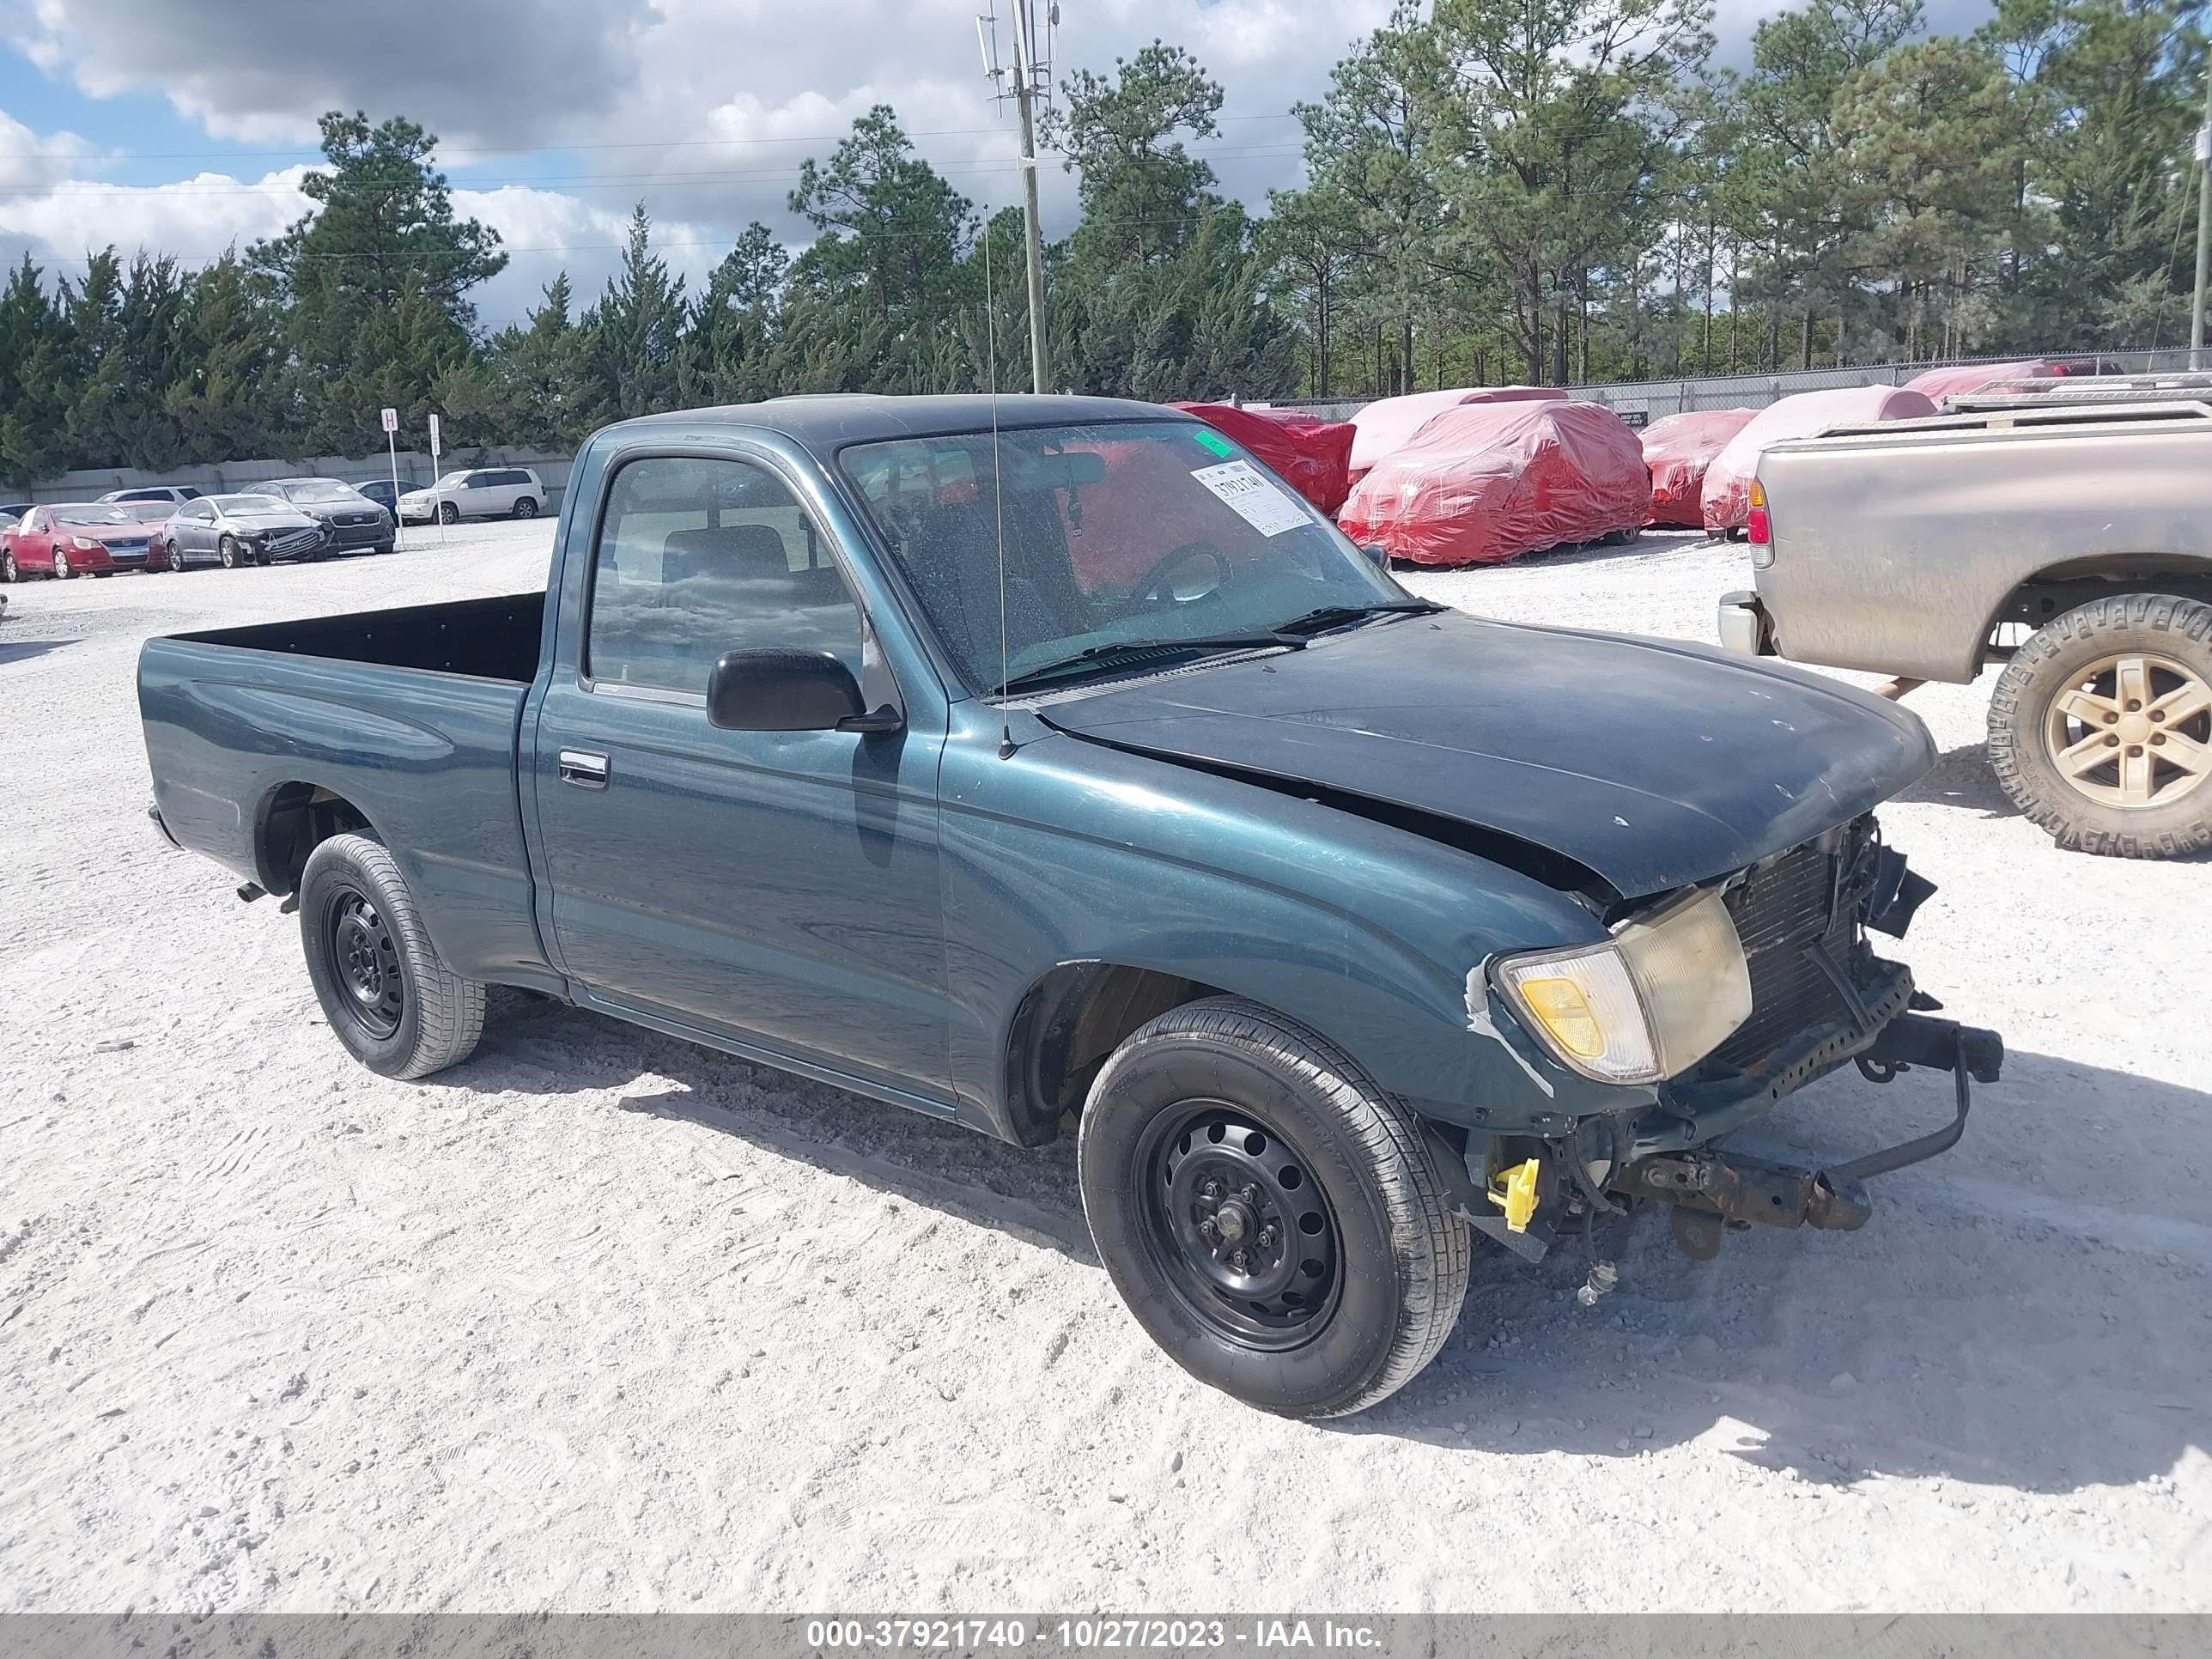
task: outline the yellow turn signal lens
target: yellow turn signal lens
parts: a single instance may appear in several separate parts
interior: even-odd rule
[[[1606,1044],[1597,1021],[1581,991],[1571,980],[1561,977],[1546,977],[1522,981],[1518,988],[1524,1002],[1553,1041],[1564,1050],[1585,1059],[1595,1059],[1604,1054]]]

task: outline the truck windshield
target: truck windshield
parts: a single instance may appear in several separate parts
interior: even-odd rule
[[[1270,644],[1275,630],[1322,618],[1336,626],[1407,605],[1408,596],[1320,514],[1211,427],[1166,421],[1015,429],[890,441],[848,447],[839,459],[971,688],[988,692],[1055,667],[1107,673],[1146,662],[1143,647],[1187,645],[1191,651]],[[997,553],[1003,526],[1004,581]],[[1001,589],[1006,611],[1001,663]]]

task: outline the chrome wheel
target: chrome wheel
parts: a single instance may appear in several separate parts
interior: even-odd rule
[[[2162,806],[2192,793],[2212,775],[2212,685],[2195,670],[2166,656],[2130,652],[2096,661],[2051,700],[2044,720],[2044,744],[2051,763],[2072,790],[2098,805],[2130,809]]]

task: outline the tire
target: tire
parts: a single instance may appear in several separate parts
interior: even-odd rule
[[[520,520],[534,519],[538,514],[540,506],[535,499],[526,495],[517,500],[512,509],[512,518]]]
[[[374,555],[388,555],[396,550],[396,541],[375,544],[370,550]]]
[[[58,548],[54,550],[52,562],[52,574],[55,580],[70,580],[76,573],[70,568],[66,550]]]
[[[458,523],[460,516],[457,505],[450,501],[438,503],[437,515],[440,524],[450,526]]]
[[[368,1068],[386,1077],[413,1079],[436,1073],[466,1059],[480,1040],[484,1014],[484,987],[452,974],[432,947],[396,861],[384,845],[365,836],[348,833],[325,840],[310,854],[300,884],[299,922],[311,981],[331,1029],[349,1051]]]
[[[0,585],[11,585],[20,580],[20,573],[14,553],[9,550],[0,550]]]
[[[2212,605],[2169,594],[2133,594],[2098,599],[2059,616],[2019,648],[1996,684],[1988,717],[1989,752],[1998,781],[2022,812],[2064,847],[2105,856],[2172,858],[2212,848]]]
[[[226,569],[237,569],[241,562],[239,549],[233,538],[226,535],[219,540],[218,556],[221,566]]]
[[[1472,1236],[1445,1208],[1443,1185],[1416,1118],[1376,1087],[1353,1061],[1319,1036],[1242,999],[1218,998],[1182,1006],[1142,1026],[1108,1058],[1088,1097],[1079,1135],[1079,1176],[1086,1218],[1103,1262],[1131,1313],[1169,1356],[1198,1379],[1261,1409],[1296,1419],[1356,1413],[1389,1396],[1426,1366],[1452,1333],[1468,1285]],[[1231,1241],[1248,1238],[1252,1255],[1223,1259]]]

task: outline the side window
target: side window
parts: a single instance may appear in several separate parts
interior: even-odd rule
[[[859,677],[861,672],[861,627],[858,609],[799,503],[781,481],[762,466],[732,459],[657,457],[629,462],[613,480],[595,551],[586,668],[597,679],[702,694],[714,660],[733,648],[781,647],[834,653]]]

